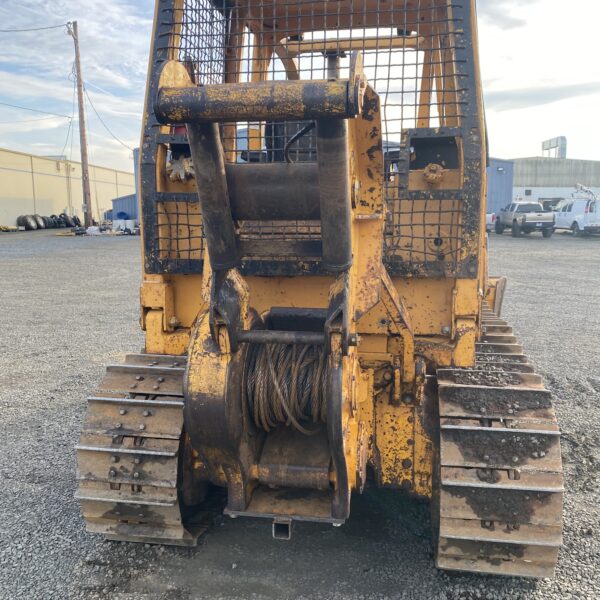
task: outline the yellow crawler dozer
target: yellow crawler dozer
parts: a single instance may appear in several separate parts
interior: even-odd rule
[[[128,356],[123,364],[109,366],[105,378],[91,397],[78,449],[79,497],[88,530],[118,540],[194,546],[208,516],[225,499],[225,515],[269,518],[275,538],[290,538],[294,520],[341,525],[350,517],[351,497],[370,484],[431,500],[438,568],[532,577],[552,576],[561,542],[562,476],[558,428],[550,397],[500,313],[505,280],[488,278],[485,236],[486,140],[478,59],[475,2],[446,0],[157,0],[140,153],[143,274],[140,323],[145,333],[145,353]]]

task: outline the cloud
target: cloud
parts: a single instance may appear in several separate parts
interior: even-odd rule
[[[516,110],[549,104],[563,100],[596,94],[600,93],[600,82],[591,82],[566,85],[555,85],[543,87],[530,87],[526,88],[491,91],[485,92],[486,107],[491,110],[499,112],[510,110]]]
[[[146,81],[147,62],[152,28],[153,0],[54,0],[50,2],[35,0],[21,0],[17,11],[10,2],[0,2],[0,20],[15,29],[40,27],[78,20],[83,75],[89,95],[103,120],[115,135],[133,147],[138,146]],[[74,56],[73,41],[62,28],[36,32],[0,34],[3,47],[0,59],[0,101],[68,115],[72,113],[73,83],[70,77]],[[0,121],[14,121],[14,127],[2,127],[2,146],[22,150],[44,148],[44,152],[58,154],[64,146],[66,129],[53,121],[29,122],[32,113],[0,106]],[[133,168],[129,152],[111,138],[86,100],[89,137],[93,142],[93,162],[129,170]],[[77,121],[75,117],[73,158],[77,159],[79,152]]]
[[[512,29],[527,26],[527,20],[519,14],[519,9],[524,6],[537,2],[539,0],[479,0],[478,5],[478,14],[481,19],[490,24],[498,27],[502,29]]]

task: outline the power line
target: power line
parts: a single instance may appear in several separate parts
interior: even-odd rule
[[[45,117],[38,118],[32,119],[16,120],[8,121],[0,121],[0,124],[14,124],[32,122],[36,122],[53,119],[58,118],[54,116],[47,116]]]
[[[29,32],[47,30],[60,28],[68,26],[66,22],[62,24],[58,25],[41,27],[37,28],[12,29],[0,29],[0,33],[12,33]]]
[[[0,105],[18,109],[25,110],[37,113],[51,115],[56,117],[71,118],[67,115],[50,112],[37,109],[30,108],[18,105],[11,104],[0,101]]]
[[[118,138],[109,128],[103,120],[96,109],[86,89],[84,88],[85,94],[94,112],[101,123],[108,133],[120,144],[127,149],[133,152],[133,149]]]

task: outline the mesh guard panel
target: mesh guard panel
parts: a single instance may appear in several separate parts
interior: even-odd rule
[[[469,259],[467,243],[477,224],[480,191],[474,174],[481,166],[473,164],[473,173],[468,177],[469,157],[478,153],[469,148],[474,99],[472,70],[464,33],[469,24],[467,4],[444,0],[350,0],[326,1],[184,0],[164,3],[163,26],[169,33],[165,54],[184,63],[197,85],[287,79],[318,80],[327,78],[328,55],[339,56],[339,77],[348,78],[351,51],[363,53],[365,76],[381,99],[383,147],[386,161],[385,194],[387,205],[387,224],[384,244],[386,265],[393,274],[411,276],[459,274],[462,264]],[[307,122],[238,122],[221,124],[221,135],[227,161],[241,163],[316,161],[314,129],[293,141],[293,136],[305,128]],[[175,219],[193,214],[198,227],[166,227],[155,222],[155,247],[163,249],[163,256],[176,261],[200,256],[203,250],[198,210],[174,210]],[[319,222],[252,222],[237,222],[239,239],[314,240],[320,237]],[[429,163],[442,164],[454,185],[440,189],[423,183],[423,172]],[[165,241],[165,236],[175,235],[183,239]],[[285,257],[287,261],[304,259],[299,257]],[[157,203],[155,212],[166,210]],[[471,191],[462,183],[468,179]],[[276,260],[275,256],[258,258]]]

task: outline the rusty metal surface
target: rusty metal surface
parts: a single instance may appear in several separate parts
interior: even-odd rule
[[[293,428],[279,427],[267,435],[258,465],[258,481],[262,484],[269,486],[274,486],[300,488],[314,488],[320,490],[328,490],[330,486],[330,472],[331,457],[326,432],[324,428],[317,434],[312,436],[306,436]]]
[[[562,537],[563,480],[560,447],[560,433],[552,407],[550,393],[544,389],[541,377],[529,371],[530,366],[520,347],[511,340],[508,344],[477,344],[477,369],[440,369],[438,375],[440,416],[440,454],[439,535],[436,560],[437,566],[443,569],[538,578],[553,576]],[[486,309],[484,316],[485,323],[497,322],[493,314]],[[494,327],[509,328],[504,322]],[[497,335],[505,335],[508,329],[502,329]]]
[[[330,523],[341,523],[345,520],[332,516],[332,500],[333,492],[307,489],[270,489],[264,486],[259,486],[254,490],[251,501],[245,510],[225,509],[225,514],[236,516],[260,517],[267,518],[288,517],[294,520]]]
[[[88,410],[79,443],[76,447],[78,466],[78,490],[75,497],[79,499],[88,532],[103,534],[107,539],[195,546],[198,532],[190,533],[182,523],[178,494],[180,440],[183,426],[183,393],[182,386],[185,357],[145,355],[128,355],[125,364],[109,366],[96,394],[88,398]]]

